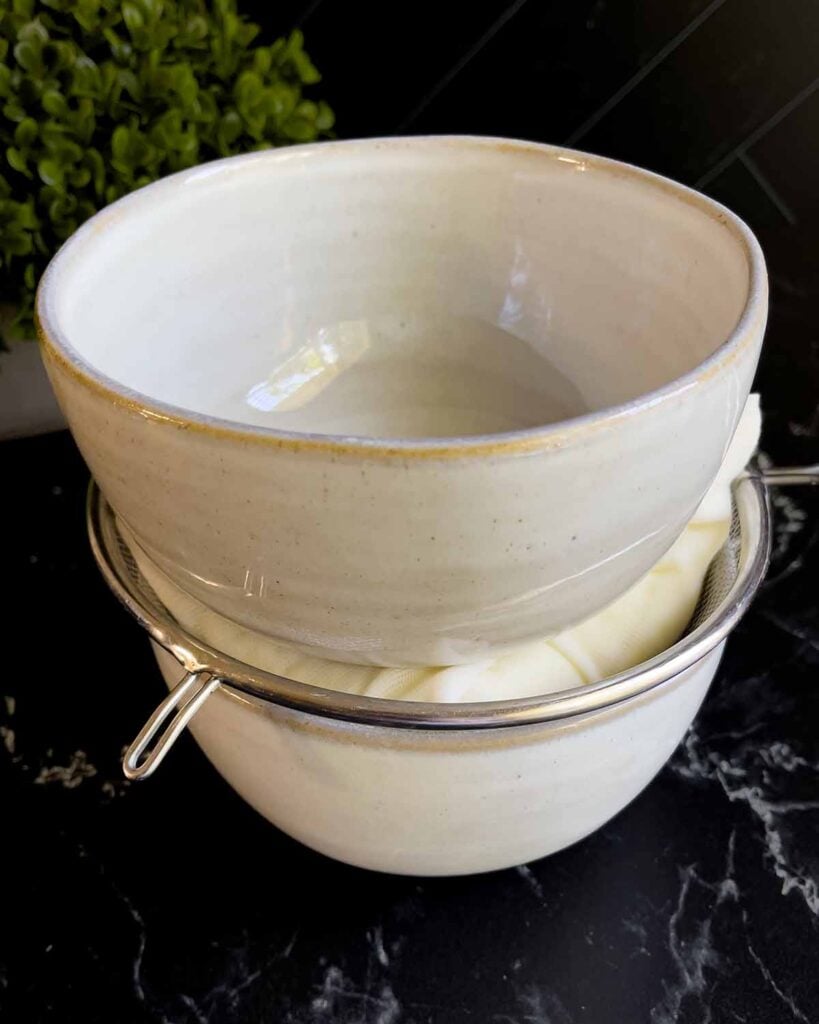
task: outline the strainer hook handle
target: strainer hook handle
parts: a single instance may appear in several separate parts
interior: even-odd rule
[[[130,780],[142,780],[152,775],[188,724],[205,702],[221,685],[221,681],[205,672],[192,671],[187,673],[155,710],[124,754],[122,763],[124,775]]]
[[[819,464],[804,466],[782,467],[772,467],[761,469],[758,474],[766,485],[773,486],[812,485],[819,485]]]

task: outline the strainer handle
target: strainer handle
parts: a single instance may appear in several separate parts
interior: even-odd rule
[[[124,775],[130,780],[141,780],[149,777],[158,767],[186,726],[205,702],[221,685],[220,680],[204,672],[188,672],[158,706],[124,754],[122,763]]]
[[[819,485],[819,464],[800,467],[772,467],[759,470],[759,474],[766,485],[773,486],[808,485]]]

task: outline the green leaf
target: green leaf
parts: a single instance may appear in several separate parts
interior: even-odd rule
[[[202,15],[195,15],[190,17],[183,28],[180,33],[180,42],[188,46],[195,46],[204,42],[207,38],[209,29],[207,20]]]
[[[63,184],[64,176],[63,169],[57,161],[51,158],[46,157],[38,161],[37,168],[40,179],[47,185],[60,186]]]
[[[25,108],[13,99],[3,105],[3,114],[9,121],[16,122],[20,122],[27,116]]]
[[[99,0],[76,0],[74,12],[74,16],[78,23],[86,32],[90,32],[94,30],[98,27],[100,15],[100,4]]]
[[[36,230],[39,225],[38,219],[34,209],[34,204],[31,199],[27,202],[17,204],[17,223],[23,228],[31,231]]]
[[[111,150],[115,159],[122,161],[127,159],[129,148],[129,129],[123,125],[120,125],[115,128],[111,138]]]
[[[82,189],[86,187],[91,180],[92,175],[91,170],[87,167],[83,166],[75,169],[70,172],[68,179],[68,183],[72,189]]]
[[[229,41],[233,39],[237,32],[240,26],[239,17],[231,11],[225,11],[222,18],[222,32],[225,40]]]
[[[135,73],[129,69],[122,69],[119,73],[118,77],[121,90],[127,93],[133,99],[138,101],[141,97],[141,89],[139,81]]]
[[[261,78],[265,78],[269,73],[272,67],[273,59],[271,48],[261,47],[254,52],[253,66],[254,70]]]
[[[43,108],[47,113],[57,117],[65,117],[68,111],[68,105],[62,93],[55,89],[47,89],[43,94],[41,100]]]
[[[293,55],[293,62],[301,82],[307,85],[316,83],[321,80],[321,76],[317,69],[303,51],[299,51]]]
[[[87,150],[84,157],[84,162],[91,174],[95,193],[99,198],[103,195],[105,184],[105,165],[102,156],[97,150],[92,148]]]
[[[42,49],[34,44],[27,42],[20,42],[14,48],[13,52],[18,65],[34,77],[41,77],[45,70],[42,59]]]
[[[182,100],[186,105],[190,105],[194,103],[197,97],[198,91],[198,83],[192,71],[189,67],[183,67],[177,77],[176,91]]]
[[[318,110],[315,121],[316,127],[320,132],[324,133],[331,130],[335,122],[335,117],[333,111],[325,101],[319,101],[318,106]]]
[[[28,177],[32,177],[31,173],[28,169],[25,157],[21,151],[14,147],[8,147],[6,150],[6,158],[9,165],[12,169]]]
[[[33,249],[33,241],[27,233],[4,233],[1,242],[3,253],[7,260],[11,256],[21,256],[30,254]]]
[[[240,110],[253,108],[262,98],[264,89],[260,76],[251,70],[242,73],[238,78],[234,86],[233,95]]]
[[[283,127],[284,134],[290,139],[295,142],[304,142],[311,141],[316,138],[317,133],[314,123],[306,118],[295,115],[288,118]]]
[[[296,87],[279,80],[269,87],[267,91],[268,101],[268,110],[280,121],[285,120],[296,108],[299,92]]]
[[[37,122],[32,118],[28,117],[18,123],[14,133],[14,138],[16,146],[23,150],[31,146],[36,139],[38,134],[38,129]]]
[[[73,77],[71,87],[71,94],[78,96],[83,96],[91,98],[99,98],[102,87],[102,80],[99,67],[93,60],[85,56],[81,56],[73,66]]]
[[[62,221],[73,213],[76,208],[76,199],[72,196],[67,194],[58,197],[51,201],[48,208],[49,217],[54,223]]]
[[[221,117],[219,127],[220,132],[226,146],[231,146],[238,139],[241,134],[243,129],[242,120],[235,110],[229,110]]]
[[[123,18],[128,29],[132,36],[139,32],[143,27],[145,23],[143,16],[136,4],[128,2],[122,3],[122,10]]]
[[[302,100],[297,106],[295,111],[297,115],[314,123],[317,116],[318,110],[317,104],[312,101],[306,100]]]
[[[19,30],[17,38],[23,43],[29,44],[35,47],[39,50],[49,41],[49,34],[43,23],[38,19],[32,19]]]
[[[62,143],[68,130],[67,126],[54,120],[50,120],[40,124],[40,137],[43,144],[44,148],[50,151]]]

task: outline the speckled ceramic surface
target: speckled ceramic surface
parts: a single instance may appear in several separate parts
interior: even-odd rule
[[[331,144],[260,154],[204,166],[146,188],[99,214],[75,235],[46,273],[37,305],[47,367],[76,439],[107,497],[149,555],[181,586],[227,617],[331,657],[358,662],[444,664],[484,657],[492,649],[556,631],[602,607],[644,573],[674,541],[715,475],[747,396],[764,330],[768,293],[761,251],[747,228],[724,208],[667,180],[620,164],[539,145],[472,138],[414,138]]]
[[[693,719],[717,669],[723,645],[665,685],[618,706],[566,721],[509,729],[482,730],[444,735],[436,731],[378,728],[325,720],[223,691],[211,698],[190,726],[205,754],[240,796],[283,831],[322,853],[358,866],[401,874],[426,875],[468,874],[507,867],[548,855],[586,836],[616,814],[642,790],[666,762]],[[153,648],[167,685],[177,684],[181,673],[177,660],[157,646]]]

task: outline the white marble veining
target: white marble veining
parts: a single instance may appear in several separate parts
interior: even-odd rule
[[[814,793],[819,779],[819,763],[810,762],[793,751],[787,743],[777,740],[760,747],[754,742],[742,742],[732,758],[726,760],[699,737],[696,726],[691,729],[671,766],[673,771],[685,778],[719,783],[729,802],[743,804],[750,813],[764,844],[766,862],[780,881],[782,894],[798,893],[811,913],[819,917],[819,880],[811,867],[791,847],[787,826],[788,816],[802,812],[819,810],[819,800],[805,800],[779,797],[766,788],[775,782],[774,773],[804,772],[810,775]]]
[[[668,950],[672,956],[676,977],[663,982],[665,993],[662,1001],[651,1009],[651,1024],[677,1024],[683,1002],[692,998],[699,1004],[703,1024],[711,1022],[711,1011],[708,999],[708,971],[718,968],[721,962],[711,933],[714,919],[724,901],[737,901],[739,894],[734,877],[735,833],[731,833],[725,860],[725,872],[723,878],[714,884],[705,880],[698,874],[696,865],[689,865],[680,871],[680,888],[676,905],[668,920]],[[689,900],[692,888],[708,889],[714,896],[709,913],[694,921],[692,937],[689,909]],[[688,934],[683,933],[683,923],[687,924]]]

